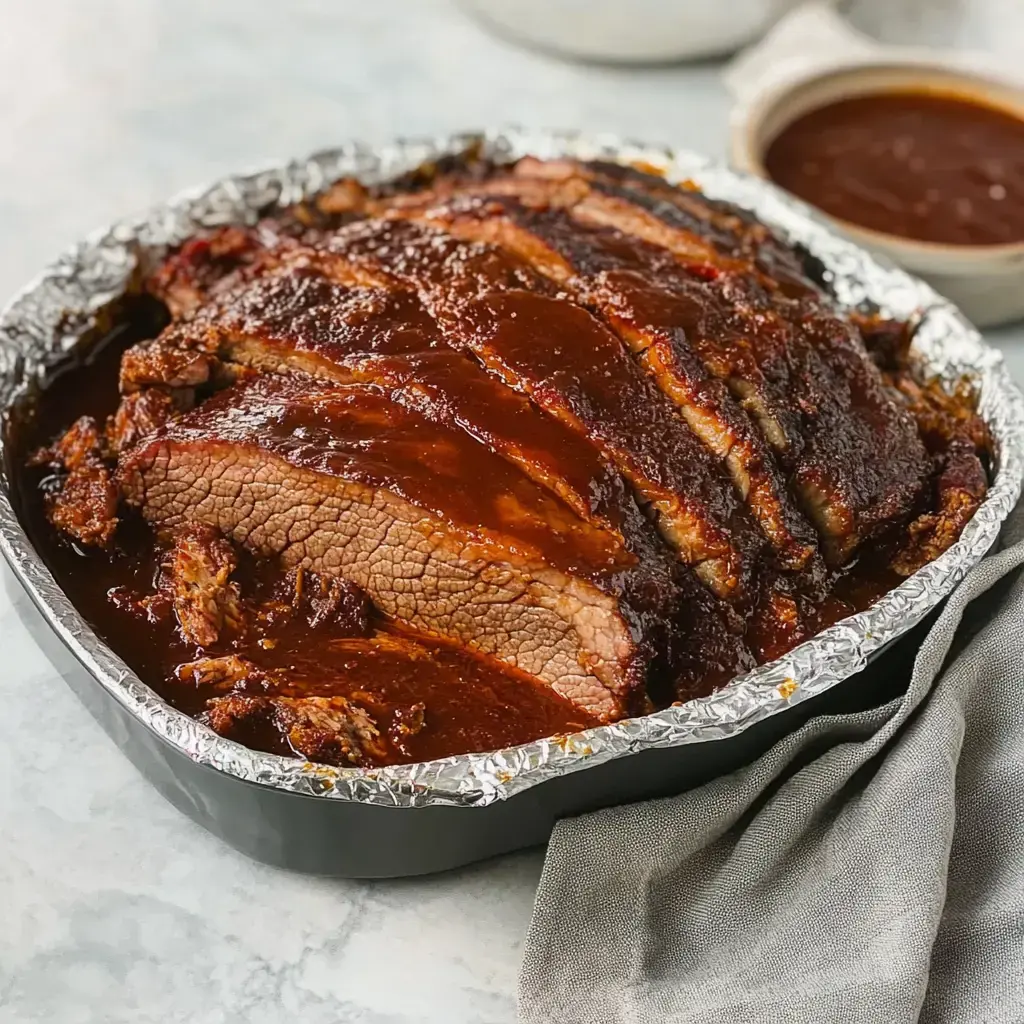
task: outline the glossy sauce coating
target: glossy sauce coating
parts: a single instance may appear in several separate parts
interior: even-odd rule
[[[358,224],[329,241],[353,263],[370,267],[418,290],[444,329],[451,345],[469,350],[495,375],[532,398],[548,414],[588,437],[658,512],[663,531],[687,562],[706,570],[719,594],[742,595],[760,539],[719,469],[652,384],[634,365],[618,339],[585,309],[557,296],[553,285],[517,257],[491,246],[463,241],[411,222]]]
[[[541,413],[534,405],[487,374],[473,359],[444,347],[437,325],[412,291],[343,286],[311,267],[287,265],[227,297],[210,311],[179,328],[181,339],[217,343],[220,357],[258,368],[299,370],[340,382],[381,383],[393,398],[433,421],[462,429],[565,501],[581,517],[618,528],[626,514],[621,506],[627,501],[617,476],[588,442]]]
[[[1024,241],[1024,121],[998,109],[952,95],[908,92],[864,96],[837,102],[804,115],[784,129],[768,148],[764,164],[771,179],[834,217],[877,231],[926,242],[957,245],[993,245]]]

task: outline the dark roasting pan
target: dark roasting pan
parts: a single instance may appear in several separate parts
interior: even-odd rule
[[[813,715],[867,706],[887,698],[914,650],[914,634],[993,543],[1019,494],[1024,456],[1024,401],[997,355],[947,302],[904,273],[880,264],[818,223],[803,206],[764,183],[722,169],[693,154],[569,134],[508,130],[371,148],[350,146],[252,174],[232,176],[88,238],[70,250],[18,296],[0,317],[0,402],[5,412],[0,491],[0,547],[40,613],[27,606],[22,619],[61,674],[128,757],[165,797],[195,820],[253,858],[298,870],[353,877],[388,877],[433,872],[544,841],[558,818],[618,803],[674,793],[737,769]],[[707,192],[752,210],[805,249],[819,276],[844,304],[920,320],[914,342],[923,375],[972,376],[980,393],[980,408],[996,439],[996,475],[986,501],[955,546],[866,611],[845,620],[777,661],[754,670],[714,695],[658,714],[502,751],[384,769],[334,769],[247,750],[170,707],[132,673],[83,620],[51,575],[26,533],[13,483],[13,431],[36,390],[77,348],[117,325],[121,303],[144,266],[200,227],[252,219],[268,206],[289,204],[343,175],[378,182],[470,146],[500,158],[564,155],[637,162],[661,168],[672,180],[693,179]],[[866,665],[886,649],[883,671]]]

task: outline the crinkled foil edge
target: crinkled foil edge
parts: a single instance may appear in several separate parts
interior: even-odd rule
[[[195,761],[252,782],[304,795],[398,807],[481,806],[516,795],[549,779],[644,750],[725,739],[826,690],[863,668],[870,656],[922,620],[990,549],[1019,495],[1024,461],[1024,398],[1011,381],[1000,356],[951,305],[918,280],[871,257],[824,226],[806,207],[764,182],[734,172],[692,153],[575,133],[506,129],[370,147],[355,144],[315,154],[307,159],[223,179],[97,233],[70,249],[16,297],[0,317],[0,408],[8,410],[90,330],[102,323],[103,311],[127,289],[142,260],[152,260],[202,227],[252,220],[261,208],[291,203],[346,175],[373,183],[473,145],[499,158],[571,156],[653,164],[671,180],[692,179],[706,192],[749,209],[822,261],[829,285],[840,303],[921,319],[915,342],[924,372],[952,379],[968,373],[979,385],[981,410],[997,441],[997,475],[985,502],[953,547],[864,612],[840,622],[782,658],[751,671],[713,695],[648,716],[494,752],[374,770],[336,769],[252,751],[220,736],[170,706],[138,678],[80,617],[34,550],[12,508],[9,479],[0,480],[0,548],[50,624],[100,684],[145,725]]]

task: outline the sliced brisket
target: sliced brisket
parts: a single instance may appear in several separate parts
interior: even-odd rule
[[[391,400],[386,391],[370,385],[332,385],[297,377],[260,377],[220,392],[121,456],[118,476],[127,499],[162,529],[202,521],[260,556],[349,579],[365,590],[384,613],[504,659],[541,678],[583,707],[607,718],[623,713],[631,694],[678,649],[677,661],[693,650],[671,640],[681,615],[671,562],[637,558],[615,533],[589,525],[467,434],[435,423]]]
[[[52,469],[43,483],[50,521],[80,543],[111,547],[122,501],[154,526],[158,544],[109,597],[169,637],[168,676],[216,731],[265,749],[343,765],[373,765],[470,750],[641,713],[709,692],[759,661],[777,656],[854,606],[863,565],[884,565],[885,581],[914,571],[952,545],[985,496],[990,439],[968,396],[916,384],[905,370],[910,328],[839,312],[810,277],[799,252],[744,212],[636,169],[602,162],[526,160],[510,167],[456,161],[373,190],[350,180],[252,227],[224,227],[183,244],[147,281],[173,314],[170,327],[122,354],[120,407],[103,427],[86,416],[33,460]],[[130,562],[124,540],[150,531],[127,511],[114,556]],[[158,593],[140,598],[135,575],[158,582]],[[517,729],[495,728],[515,707],[525,718]],[[488,723],[466,710],[481,691]],[[432,724],[445,720],[445,746],[431,739]]]
[[[388,387],[395,400],[415,408],[431,420],[462,428],[569,504],[582,517],[619,531],[633,512],[623,507],[632,504],[617,473],[591,444],[485,372],[475,360],[443,346],[437,326],[413,291],[344,285],[293,259],[221,297],[188,322],[171,327],[157,340],[140,348],[199,354],[206,360],[223,360],[262,372],[281,373],[302,372],[342,383],[377,383]],[[126,353],[126,362],[140,363],[134,349]],[[146,383],[169,385],[155,374]]]
[[[787,477],[804,513],[821,532],[824,552],[833,564],[843,563],[866,540],[906,519],[925,486],[929,465],[913,420],[888,392],[855,327],[808,288],[797,301],[774,289],[774,282],[751,272],[751,264],[721,253],[678,221],[683,215],[675,204],[649,201],[627,191],[595,190],[585,177],[552,180],[519,173],[466,187],[398,199],[389,204],[394,215],[414,218],[468,238],[491,240],[518,254],[609,321],[631,345],[662,388],[682,404],[692,427],[713,450],[721,451],[745,420],[756,426],[761,438],[744,428],[729,467],[741,492],[753,496],[755,513],[787,565],[807,560],[811,536],[806,523],[787,498],[784,481]],[[736,403],[725,404],[722,390],[708,387],[708,377],[725,382]],[[892,460],[877,460],[875,451],[892,451]]]

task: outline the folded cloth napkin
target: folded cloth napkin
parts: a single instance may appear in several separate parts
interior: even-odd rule
[[[1002,550],[984,559],[947,601],[917,654],[907,692],[884,706],[854,714],[814,718],[750,767],[678,797],[608,810],[560,822],[552,836],[529,931],[520,981],[520,1017],[529,1024],[618,1024],[622,1022],[749,1022],[893,1024],[1022,1024],[1024,1020],[1024,573],[1024,505],[1004,528]]]

